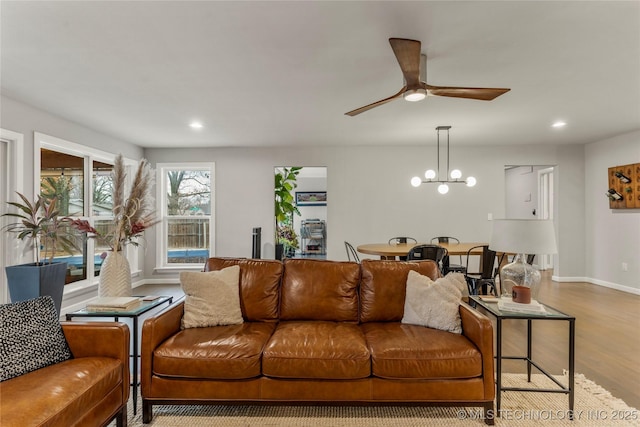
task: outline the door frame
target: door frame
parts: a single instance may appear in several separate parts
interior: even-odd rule
[[[554,176],[555,166],[550,167],[538,170],[538,219],[545,220],[553,220],[554,204]],[[540,270],[554,269],[554,254],[544,254],[538,257],[538,265]]]
[[[0,167],[8,173],[3,174],[4,181],[1,181],[0,198],[0,215],[7,212],[7,202],[15,192],[24,192],[24,178],[21,171],[24,167],[24,135],[20,133],[0,128],[0,139],[3,145],[6,144],[6,149],[5,154],[0,161],[2,163]],[[23,250],[18,239],[6,238],[0,239],[3,251],[3,255],[0,259],[0,302],[5,303],[9,302],[9,297],[4,266],[19,264],[24,262]],[[4,226],[8,222],[8,218],[0,218],[0,225]]]

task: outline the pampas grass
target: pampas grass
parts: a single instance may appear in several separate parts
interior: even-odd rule
[[[121,153],[116,159],[113,172],[114,190],[113,198],[114,202],[113,210],[114,214],[115,228],[113,243],[113,251],[121,251],[127,243],[138,245],[133,239],[139,236],[143,231],[156,223],[153,208],[153,198],[150,191],[153,183],[153,174],[147,159],[140,160],[136,174],[132,183],[128,198],[124,199],[124,181],[126,177],[123,159]]]
[[[72,224],[78,230],[88,233],[89,237],[97,238],[105,243],[115,252],[122,251],[127,244],[138,245],[136,238],[141,236],[144,230],[156,224],[154,205],[154,200],[151,193],[151,189],[153,185],[153,173],[147,160],[141,159],[127,198],[125,198],[125,190],[126,172],[123,157],[120,153],[115,159],[114,168],[112,172],[113,190],[112,194],[114,223],[113,231],[102,236],[87,220],[74,220]]]

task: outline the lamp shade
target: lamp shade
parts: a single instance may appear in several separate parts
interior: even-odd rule
[[[489,248],[494,251],[524,254],[553,254],[557,253],[555,234],[553,221],[549,220],[500,219],[493,221],[493,229]]]

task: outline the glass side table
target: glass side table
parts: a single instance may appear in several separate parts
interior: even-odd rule
[[[133,373],[132,378],[133,392],[133,404],[134,416],[137,412],[137,394],[139,382],[138,377],[138,363],[139,355],[138,346],[139,338],[138,334],[139,328],[138,323],[141,315],[163,304],[170,305],[173,301],[173,296],[162,296],[150,301],[143,301],[144,296],[135,296],[141,299],[140,304],[133,309],[129,310],[107,311],[90,311],[85,308],[66,314],[66,320],[69,321],[76,317],[85,318],[113,318],[117,322],[121,318],[131,318],[133,323],[131,334],[133,341],[131,358],[133,359]]]
[[[500,416],[501,400],[501,392],[507,391],[561,393],[568,394],[569,402],[569,418],[573,419],[574,402],[575,344],[575,317],[570,316],[542,303],[545,309],[546,313],[528,313],[500,310],[496,301],[486,301],[477,296],[469,296],[471,305],[475,307],[480,306],[497,320],[496,340],[496,405],[497,415]],[[568,384],[566,387],[532,359],[532,320],[568,321],[569,325],[568,350]],[[527,362],[527,381],[531,382],[531,371],[533,366],[556,384],[559,388],[536,388],[502,387],[502,360],[523,360]],[[502,321],[514,319],[527,319],[527,356],[502,356]]]

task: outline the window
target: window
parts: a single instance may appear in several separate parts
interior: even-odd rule
[[[36,153],[38,149],[41,155],[35,157],[35,182],[39,184],[37,189],[43,197],[56,197],[61,215],[87,219],[98,230],[105,230],[112,226],[112,180],[111,175],[115,155],[35,132]],[[81,235],[76,243],[78,248],[73,254],[59,253],[54,258],[68,263],[66,280],[66,284],[90,285],[98,275],[108,247],[95,239],[89,239]],[[139,254],[137,249],[130,244],[126,251],[132,271],[137,271]],[[137,162],[126,159],[128,180]]]
[[[212,244],[214,240],[214,227],[213,219],[214,205],[213,191],[214,163],[189,163],[187,164],[157,164],[158,210],[161,214],[161,225],[158,229],[157,262],[158,268],[184,267],[191,265],[197,265],[199,269],[209,257],[213,255]]]

